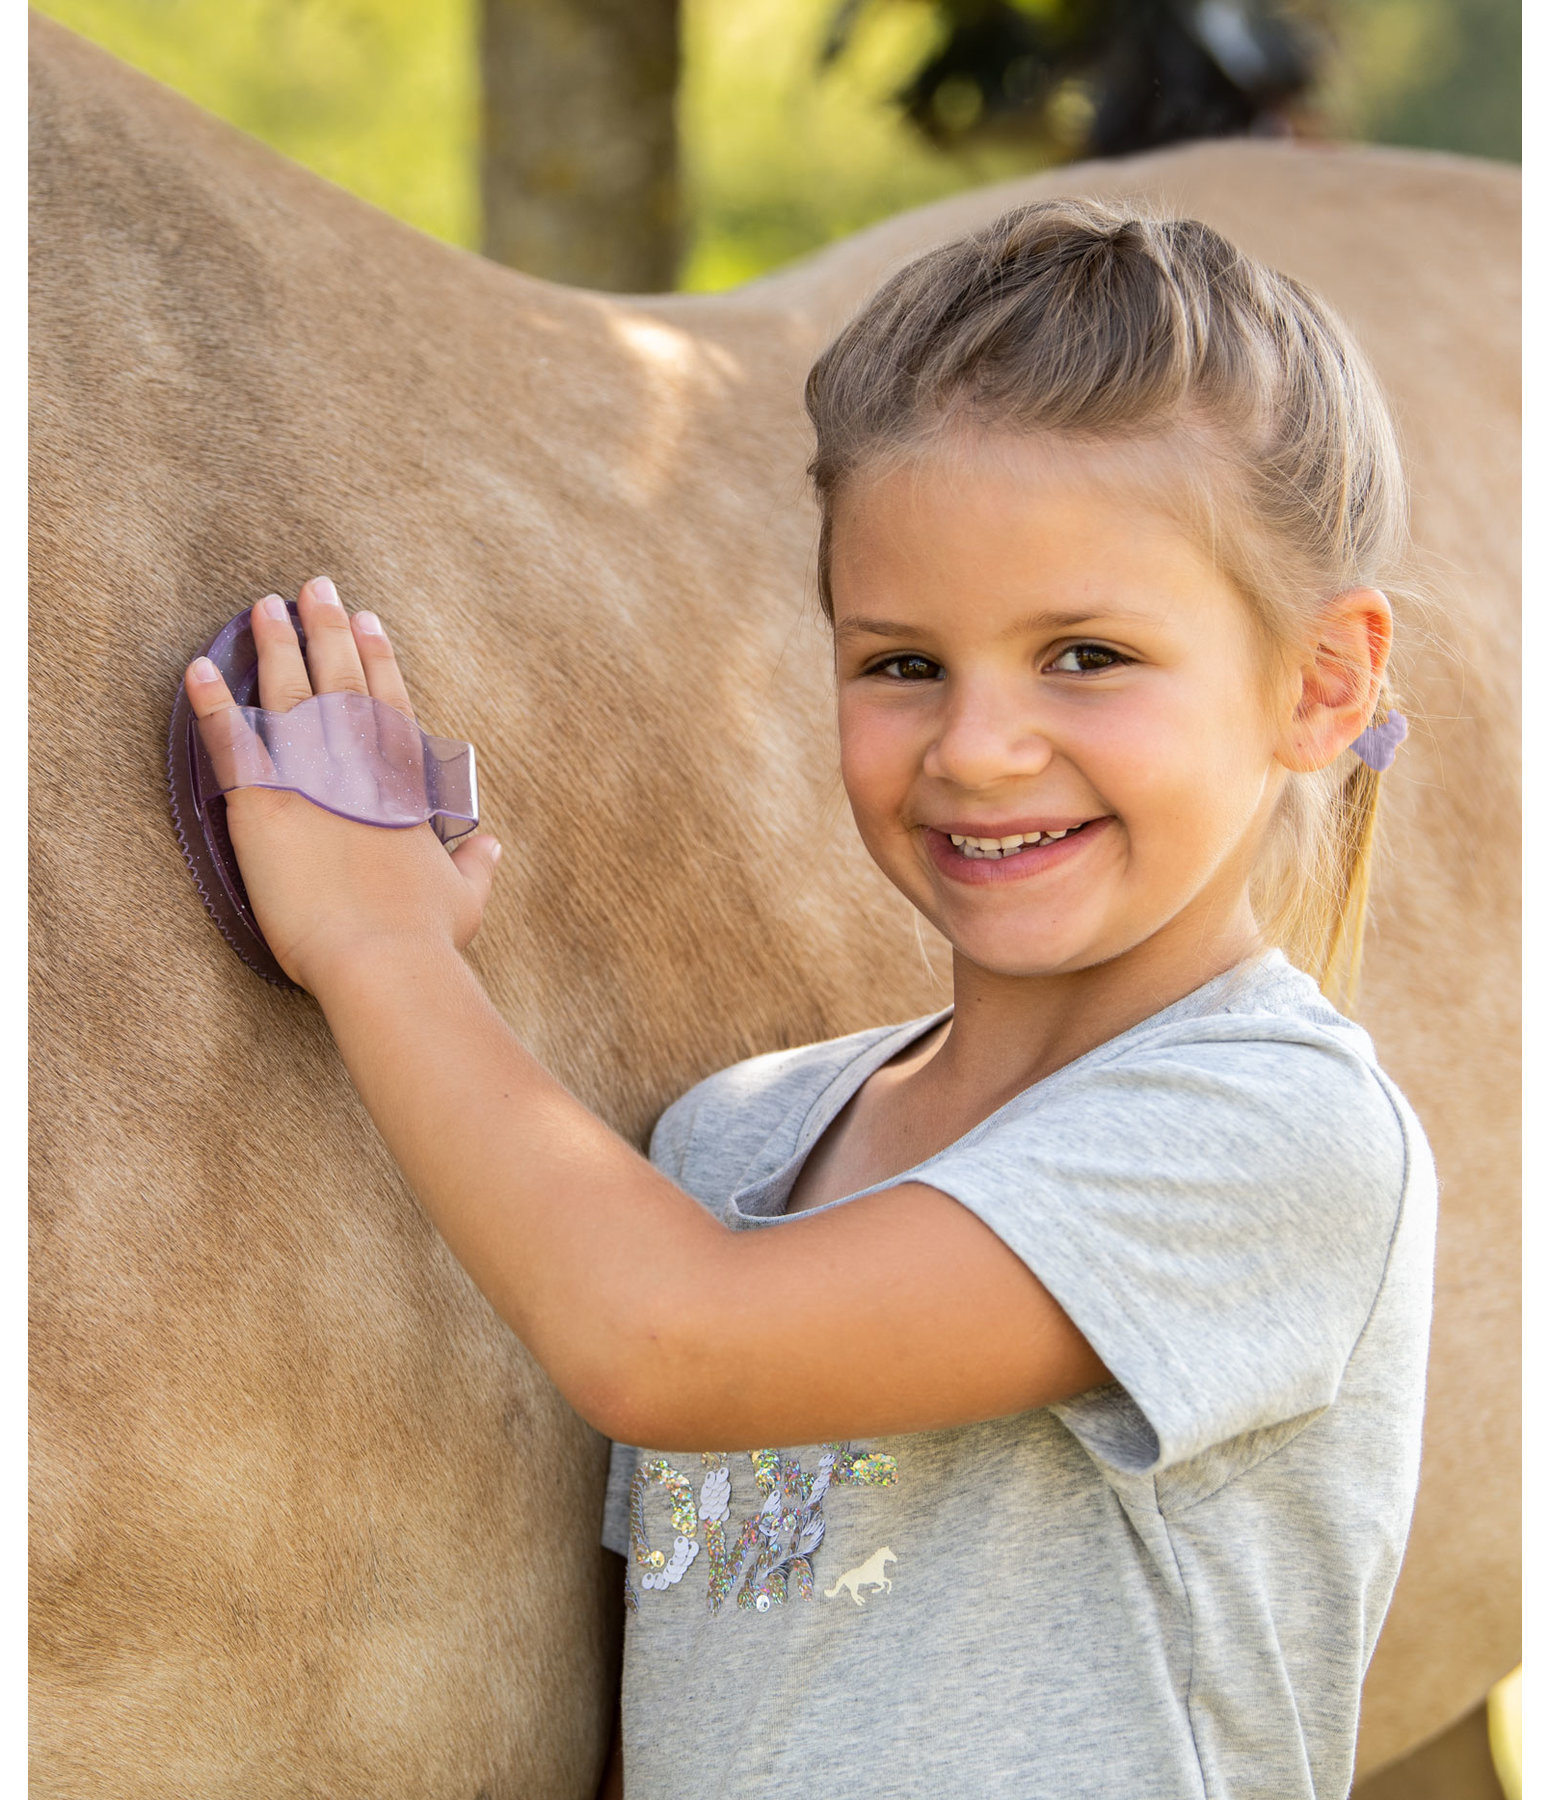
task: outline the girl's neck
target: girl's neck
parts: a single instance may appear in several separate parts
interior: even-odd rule
[[[1196,932],[1177,950],[1160,933],[1119,958],[1070,974],[1033,978],[996,975],[956,955],[953,1017],[918,1039],[868,1078],[809,1150],[788,1197],[787,1212],[801,1211],[855,1193],[917,1165],[955,1141],[1030,1086],[1237,965],[1261,946],[1246,904],[1229,928],[1214,931],[1207,942]]]
[[[1009,977],[985,970],[954,955],[954,1009],[951,1024],[916,1072],[931,1084],[1008,1098],[1138,1024],[1254,955],[1264,946],[1246,908],[1228,928],[1183,946],[1160,942],[1165,933],[1110,961],[1072,973],[1038,977]]]

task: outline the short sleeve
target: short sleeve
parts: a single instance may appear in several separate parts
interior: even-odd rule
[[[1021,1257],[1074,1321],[1123,1389],[1061,1412],[1097,1459],[1128,1474],[1152,1474],[1233,1438],[1315,1413],[1331,1403],[1381,1283],[1404,1189],[1407,1148],[1403,1126],[1382,1083],[1357,1052],[1332,1036],[1298,1039],[1206,1039],[1156,1043],[1052,1077],[1041,1102],[981,1128],[915,1174],[973,1210]]]
[[[667,1108],[657,1121],[650,1138],[648,1156],[653,1166],[676,1182],[681,1180],[692,1134],[697,1090],[692,1090]]]

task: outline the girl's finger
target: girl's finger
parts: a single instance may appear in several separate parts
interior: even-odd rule
[[[497,864],[501,855],[501,845],[491,834],[478,833],[463,840],[452,853],[451,859],[469,885],[481,913],[487,903]]]
[[[185,687],[203,741],[222,789],[232,788],[243,781],[272,774],[274,768],[266,750],[252,730],[216,666],[208,658],[199,657],[186,670]]]
[[[362,665],[348,617],[331,580],[319,576],[302,585],[298,603],[307,642],[306,659],[314,692],[344,691],[365,694],[368,690]]]
[[[235,702],[223,677],[216,666],[209,658],[201,656],[190,664],[185,673],[185,687],[192,710],[197,718],[203,719],[222,709],[234,706]]]
[[[414,713],[392,646],[376,615],[368,610],[352,615],[351,623],[357,650],[363,665],[368,691],[373,698],[382,700],[412,720]]]
[[[272,593],[254,605],[250,617],[250,624],[258,654],[259,704],[264,710],[285,712],[312,696],[312,688],[297,636],[284,601]]]

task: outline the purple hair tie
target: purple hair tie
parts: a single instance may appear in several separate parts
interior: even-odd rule
[[[1375,772],[1382,773],[1389,769],[1395,759],[1398,747],[1408,735],[1408,723],[1404,715],[1392,709],[1383,722],[1370,724],[1349,746],[1358,759]]]

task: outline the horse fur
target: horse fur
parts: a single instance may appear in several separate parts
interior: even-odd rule
[[[732,295],[622,299],[552,287],[427,239],[272,154],[51,24],[34,25],[32,782],[34,1786],[40,1800],[590,1796],[608,1740],[620,1607],[596,1545],[605,1447],[567,1409],[440,1244],[375,1137],[312,1002],[249,975],[201,912],[169,825],[164,780],[166,719],[184,660],[242,605],[322,571],[388,623],[426,725],[478,744],[487,823],[508,847],[475,960],[512,1027],[582,1098],[638,1143],[663,1105],[704,1073],[751,1053],[918,1014],[942,1003],[945,958],[854,842],[837,784],[824,635],[813,602],[801,381],[812,355],[880,277],[913,253],[1044,193],[1135,194],[1198,215],[1331,298],[1367,346],[1397,403],[1434,607],[1400,606],[1401,684],[1418,727],[1392,773],[1362,1016],[1432,1136],[1444,1185],[1425,1471],[1410,1550],[1366,1690],[1361,1761],[1375,1769],[1452,1722],[1516,1661],[1516,198],[1512,171],[1445,156],[1239,141],[1054,172],[910,213]]]

